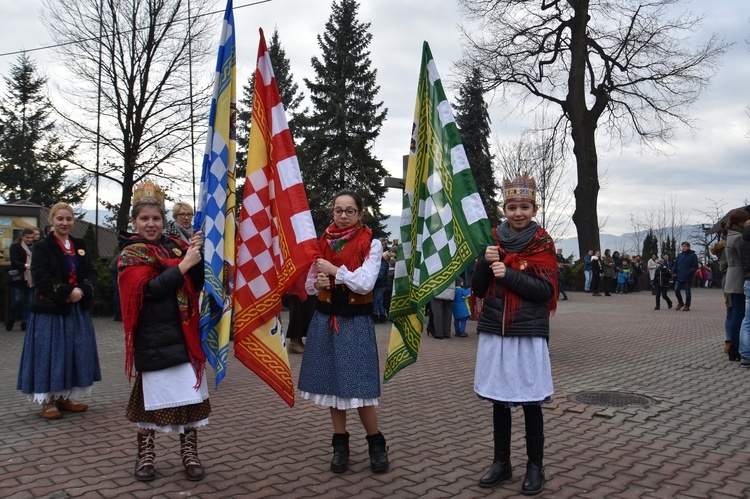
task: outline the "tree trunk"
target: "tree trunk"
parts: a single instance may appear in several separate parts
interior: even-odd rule
[[[598,162],[595,139],[596,126],[598,119],[605,107],[607,97],[605,93],[598,94],[596,101],[591,110],[587,109],[586,95],[589,90],[586,79],[586,65],[588,45],[587,34],[587,25],[589,21],[589,0],[581,0],[570,4],[576,10],[570,26],[571,30],[571,66],[568,81],[568,94],[564,106],[569,118],[577,169],[577,185],[574,191],[576,207],[572,218],[577,230],[579,250],[581,258],[590,249],[599,250],[599,232],[597,208],[599,187],[598,176]]]
[[[597,210],[599,186],[598,177],[598,163],[595,140],[595,127],[585,121],[578,125],[579,130],[572,133],[574,142],[574,154],[576,159],[577,173],[577,185],[574,191],[576,207],[572,218],[577,230],[579,251],[579,255],[585,255],[590,249],[603,251],[604,247],[600,249],[598,218]],[[577,128],[573,124],[573,129]]]
[[[123,174],[122,191],[120,206],[117,216],[117,229],[118,233],[122,231],[127,231],[129,222],[131,207],[131,199],[133,191],[134,181],[134,172],[133,167],[125,166]]]

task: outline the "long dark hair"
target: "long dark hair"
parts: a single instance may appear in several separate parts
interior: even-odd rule
[[[358,210],[361,213],[364,209],[364,203],[362,198],[357,192],[348,189],[344,189],[337,192],[334,196],[331,203],[331,209],[335,203],[335,202],[338,197],[345,196],[350,196],[354,200]]]
[[[22,239],[25,235],[34,234],[34,230],[29,228],[24,228],[21,232],[15,241],[15,243],[21,244],[22,240]]]

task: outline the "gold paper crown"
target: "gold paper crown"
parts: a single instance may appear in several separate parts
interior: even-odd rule
[[[506,178],[503,179],[503,195],[504,203],[515,202],[529,202],[536,205],[536,184],[534,179],[530,178],[527,174],[524,174],[515,178],[512,182]]]
[[[141,204],[154,204],[160,206],[163,210],[164,206],[164,194],[161,188],[150,180],[146,180],[135,187],[133,195],[133,206]]]

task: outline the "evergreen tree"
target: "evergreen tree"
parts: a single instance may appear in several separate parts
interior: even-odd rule
[[[667,236],[665,240],[662,241],[661,250],[661,254],[668,254],[673,261],[677,253],[676,248],[676,239],[673,237]]]
[[[500,204],[496,197],[499,190],[499,186],[494,174],[492,165],[494,157],[490,152],[489,139],[491,133],[490,126],[490,120],[483,94],[480,68],[474,68],[470,78],[460,86],[459,91],[458,103],[455,107],[456,111],[456,123],[460,131],[463,145],[472,171],[479,195],[482,201],[491,225],[496,227],[500,222]]]
[[[299,92],[299,86],[295,82],[286,53],[280,42],[278,29],[275,29],[268,44],[268,52],[273,68],[281,100],[284,106],[287,116],[290,131],[293,138],[297,137],[297,125],[303,115],[298,110],[303,100],[303,94]],[[252,114],[252,108],[255,80],[255,70],[243,88],[239,104],[237,118],[237,141],[236,174],[238,179],[246,175],[247,152]]]
[[[23,53],[15,65],[11,66],[10,77],[4,77],[6,91],[0,100],[0,194],[8,201],[27,200],[40,205],[49,207],[60,201],[78,204],[82,201],[86,191],[85,179],[71,181],[66,178],[66,168],[75,164],[76,145],[67,146],[62,143],[54,122],[50,117],[52,106],[44,94],[45,78],[38,75],[34,62]]]
[[[91,257],[92,261],[96,261],[99,257],[95,231],[93,223],[89,223],[83,237],[86,247]]]
[[[313,106],[312,114],[301,129],[303,141],[298,151],[301,168],[316,229],[321,232],[331,220],[330,204],[334,194],[344,188],[352,189],[361,194],[368,210],[363,222],[371,227],[376,237],[385,235],[383,221],[386,217],[380,212],[380,203],[387,190],[381,180],[388,174],[381,162],[372,155],[372,146],[379,133],[387,112],[382,102],[374,102],[379,87],[376,83],[376,70],[372,69],[368,48],[373,36],[368,32],[370,24],[357,21],[358,3],[354,0],[333,1],[331,15],[325,27],[325,33],[317,37],[323,58],[312,58],[312,65],[316,75],[314,81],[305,79]]]
[[[658,240],[656,236],[650,228],[643,242],[642,257],[643,261],[646,262],[650,259],[652,254],[656,254],[659,255],[659,251]]]

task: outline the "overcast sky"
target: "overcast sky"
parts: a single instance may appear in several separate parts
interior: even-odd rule
[[[698,119],[700,128],[692,133],[686,129],[679,130],[671,147],[660,155],[648,150],[642,153],[638,145],[609,147],[605,129],[599,132],[599,163],[603,178],[599,199],[599,216],[606,219],[605,233],[620,234],[629,231],[630,216],[656,207],[665,196],[675,195],[683,204],[689,223],[708,222],[699,211],[710,211],[713,205],[708,199],[719,202],[727,210],[741,205],[749,199],[750,171],[750,119],[746,113],[750,101],[750,51],[745,40],[750,36],[750,11],[747,0],[715,0],[711,2],[683,2],[687,7],[706,16],[702,31],[695,35],[696,41],[705,41],[711,32],[717,32],[735,45],[727,52],[708,92],[693,109],[693,117]],[[361,0],[358,20],[371,23],[371,57],[380,89],[377,99],[383,101],[389,115],[374,146],[374,154],[395,177],[402,174],[402,157],[408,150],[423,40],[428,41],[451,102],[455,103],[455,82],[451,79],[453,63],[461,57],[461,42],[457,26],[461,19],[455,0]],[[330,14],[331,0],[273,0],[263,4],[241,8],[252,0],[234,0],[239,86],[243,86],[254,69],[258,43],[258,28],[263,27],[268,41],[276,26],[299,87],[307,95],[302,78],[314,78],[310,63],[312,57],[321,57],[316,36],[322,33]],[[52,44],[51,40],[39,18],[42,0],[0,1],[0,54]],[[502,140],[516,138],[525,126],[523,117],[512,114],[508,108],[493,102],[490,111],[493,133]],[[61,72],[50,50],[29,53],[43,73],[52,80]],[[391,190],[384,200],[383,212],[396,215],[400,212],[400,191]],[[16,55],[0,57],[0,75],[6,76],[10,65],[18,59]],[[570,162],[569,211],[573,210],[574,165]],[[218,45],[221,14],[217,14],[215,40]],[[210,74],[216,61],[212,55],[212,63],[202,71]],[[566,236],[575,236],[575,230],[571,223]],[[223,10],[224,0],[217,0],[217,10]],[[117,202],[119,194],[109,193],[108,197]],[[93,209],[94,203],[91,199],[84,207]],[[177,193],[188,199],[190,193]]]

